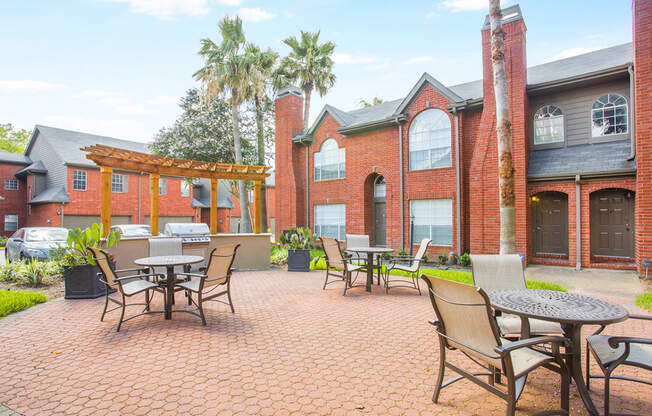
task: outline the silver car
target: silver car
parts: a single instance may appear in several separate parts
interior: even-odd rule
[[[17,230],[7,241],[5,252],[7,262],[18,260],[23,260],[35,258],[44,260],[50,258],[52,249],[60,245],[65,247],[68,234],[68,230],[64,228],[50,227],[28,227]]]

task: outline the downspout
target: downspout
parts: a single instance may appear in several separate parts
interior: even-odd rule
[[[576,265],[575,270],[580,272],[581,268],[581,235],[582,237],[581,228],[581,201],[580,180],[580,176],[578,173],[575,177],[576,193],[576,251]]]
[[[139,224],[141,223],[141,184],[143,172],[139,172],[138,183],[138,209],[137,207],[138,213],[138,218],[136,223]]]
[[[630,115],[629,119],[630,127],[630,133],[631,147],[630,156],[627,160],[633,160],[636,155],[636,150],[635,127],[635,116],[634,107],[635,93],[634,76],[633,67],[631,64],[628,68],[630,88]]]
[[[309,144],[306,147],[306,228],[310,228],[310,179],[309,150]]]
[[[402,250],[405,246],[404,229],[404,182],[403,159],[403,132],[402,125],[400,122],[398,126],[399,136],[399,167],[400,173],[399,177],[400,195],[400,224],[401,246]],[[398,123],[398,117],[397,120]]]
[[[61,226],[63,229],[64,225],[64,204],[62,201],[61,206]]]
[[[455,121],[455,125],[456,133],[455,131],[456,160],[456,220],[457,231],[456,233],[457,247],[458,255],[460,255],[462,250],[461,237],[461,190],[460,167],[460,139],[459,116],[457,112],[454,113]]]

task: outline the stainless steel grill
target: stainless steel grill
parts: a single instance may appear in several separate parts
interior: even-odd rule
[[[183,244],[197,243],[201,244],[202,243],[206,244],[210,243],[210,230],[207,224],[203,223],[169,223],[165,225],[164,234],[171,237],[176,237],[182,239]]]

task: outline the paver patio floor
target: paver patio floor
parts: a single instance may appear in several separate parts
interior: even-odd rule
[[[245,414],[249,415],[298,414],[448,415],[505,414],[503,401],[465,380],[443,390],[438,406],[431,402],[439,346],[428,321],[434,314],[425,293],[420,297],[414,291],[396,290],[387,295],[375,284],[370,295],[357,287],[342,297],[339,282],[322,291],[323,272],[297,273],[273,270],[235,273],[232,282],[235,315],[224,305],[211,302],[206,309],[208,325],[204,328],[197,317],[177,312],[169,322],[160,315],[142,316],[124,324],[120,333],[115,332],[119,311],[109,314],[103,323],[99,321],[103,299],[53,301],[0,321],[0,404],[24,415],[58,414],[95,415],[103,414],[152,415]],[[559,376],[542,369],[534,372],[519,402],[519,415],[558,407]],[[648,414],[652,411],[652,387],[616,381],[612,385],[612,411]],[[609,333],[650,336],[651,329],[642,322],[628,321],[608,329]],[[575,389],[571,387],[571,415],[585,414]],[[602,380],[592,382],[596,406],[602,406]],[[183,307],[184,298],[179,292],[176,307]],[[629,369],[627,375],[646,375]]]

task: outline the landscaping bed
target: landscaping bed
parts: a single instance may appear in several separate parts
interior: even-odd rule
[[[14,312],[24,310],[39,303],[43,303],[49,299],[42,293],[30,291],[4,290],[0,290],[0,318]]]

